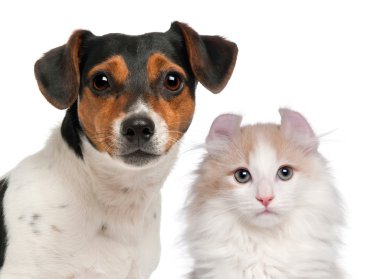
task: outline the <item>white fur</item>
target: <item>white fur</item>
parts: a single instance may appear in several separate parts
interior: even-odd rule
[[[4,199],[4,209],[8,238],[5,262],[0,274],[0,279],[85,279],[107,278],[114,279],[146,279],[158,264],[160,249],[159,231],[160,215],[160,189],[174,162],[177,154],[177,146],[173,147],[170,152],[154,164],[143,167],[129,167],[122,162],[112,158],[108,154],[99,152],[83,137],[83,160],[79,159],[63,140],[57,128],[43,150],[21,162],[15,169],[8,174],[8,187]]]
[[[252,182],[245,184],[238,184],[230,173],[224,175],[219,164],[229,166],[231,162],[212,162],[205,160],[200,167],[200,175],[191,192],[187,209],[188,225],[185,236],[191,256],[194,260],[194,271],[191,275],[190,279],[338,279],[343,278],[336,264],[339,229],[343,221],[340,198],[333,185],[324,159],[317,154],[311,155],[313,176],[296,173],[290,181],[275,181],[274,178],[278,167],[285,163],[277,157],[274,149],[262,139],[250,157],[248,165],[241,160],[241,167],[247,168],[253,176]],[[257,215],[266,208],[254,198],[259,190],[272,193],[275,197],[268,208],[277,214],[267,215]],[[227,183],[232,186],[229,190],[225,189],[208,197],[205,203],[198,203],[204,188],[212,183]],[[231,172],[237,166],[231,165]],[[223,157],[222,153],[219,149],[219,156]],[[207,170],[215,171],[212,175]]]

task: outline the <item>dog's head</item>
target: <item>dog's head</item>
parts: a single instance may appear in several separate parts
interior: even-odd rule
[[[121,159],[128,164],[139,166],[155,161],[168,152],[187,130],[191,122],[195,106],[195,89],[198,81],[215,94],[220,92],[226,85],[233,71],[238,51],[236,45],[218,36],[200,36],[186,24],[174,22],[166,33],[150,33],[138,36],[131,36],[120,34],[109,34],[97,37],[88,31],[80,30],[73,33],[67,44],[49,51],[35,65],[35,74],[41,92],[49,102],[59,109],[69,108],[61,129],[63,137],[78,156],[82,156],[81,136],[83,133],[99,152],[106,152],[112,157]]]

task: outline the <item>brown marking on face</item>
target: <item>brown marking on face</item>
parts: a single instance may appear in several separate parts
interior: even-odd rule
[[[189,88],[185,87],[183,90],[183,92],[169,100],[166,100],[162,98],[148,97],[147,101],[151,108],[164,119],[168,127],[169,139],[165,147],[165,151],[168,151],[183,135],[186,131],[190,124],[192,119],[195,107],[195,102],[193,98]]]
[[[123,57],[119,55],[116,55],[109,58],[105,61],[97,65],[90,70],[88,74],[88,78],[90,78],[97,72],[105,72],[111,74],[112,78],[119,84],[123,84],[126,80],[128,76],[129,71],[127,66]]]
[[[183,69],[179,66],[173,62],[167,57],[163,54],[159,53],[154,53],[148,58],[147,65],[147,69],[148,77],[151,83],[156,81],[159,76],[162,72],[167,72],[172,71],[180,73],[186,80],[186,75]]]
[[[123,111],[129,101],[127,93],[119,96],[111,95],[106,97],[94,95],[88,87],[86,87],[79,102],[78,111],[79,119],[86,134],[99,151],[108,153],[112,155],[116,154],[117,148],[113,127],[116,119],[123,118],[125,114]]]
[[[189,88],[185,86],[182,92],[178,95],[168,100],[161,98],[151,97],[147,97],[147,101],[154,111],[162,117],[168,126],[169,134],[169,139],[165,147],[166,151],[170,149],[174,143],[179,140],[187,129],[192,119],[195,107],[195,103]],[[166,73],[171,71],[176,72],[183,76],[186,80],[186,74],[183,69],[172,61],[162,53],[154,53],[148,58],[147,65],[147,71],[150,84],[155,84],[162,73]]]

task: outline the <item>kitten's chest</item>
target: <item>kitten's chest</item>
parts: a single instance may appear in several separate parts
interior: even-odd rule
[[[253,234],[250,235],[244,234],[234,238],[234,241],[228,244],[231,259],[237,273],[233,278],[246,279],[285,279],[302,278],[315,279],[330,278],[331,266],[330,256],[328,252],[329,247],[322,247],[311,240],[292,238],[287,239],[281,238],[262,238]]]
[[[279,278],[284,279],[288,278],[286,265],[287,266],[289,259],[289,249],[287,244],[276,240],[268,241],[264,241],[253,236],[247,235],[241,235],[236,237],[234,242],[229,243],[228,248],[232,256],[232,264],[240,274],[237,278],[246,279],[262,279],[271,278],[275,279]]]

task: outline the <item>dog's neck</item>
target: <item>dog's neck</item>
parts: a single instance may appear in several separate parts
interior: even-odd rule
[[[82,137],[83,155],[83,159],[90,176],[93,180],[92,186],[95,193],[100,201],[109,208],[113,208],[116,210],[126,207],[130,208],[132,204],[137,202],[140,206],[145,204],[147,207],[150,203],[150,201],[160,194],[160,190],[169,173],[173,166],[177,156],[178,150],[178,144],[172,148],[170,152],[153,165],[144,167],[130,167],[120,160],[113,158],[106,153],[101,153],[92,146],[85,137]]]
[[[143,214],[144,207],[148,207],[153,200],[159,197],[161,188],[164,182],[175,162],[178,153],[179,145],[178,143],[165,155],[155,164],[144,167],[131,167],[120,160],[111,157],[108,153],[100,152],[94,148],[84,135],[80,135],[80,144],[82,156],[78,156],[78,154],[67,142],[61,132],[57,129],[53,134],[47,145],[45,154],[57,162],[62,161],[71,162],[62,171],[67,177],[68,183],[72,184],[75,191],[79,191],[79,195],[89,203],[97,203],[100,208],[106,209],[111,212],[122,215],[129,211],[134,207]],[[88,193],[93,193],[92,197]]]
[[[112,158],[108,153],[100,152],[94,148],[84,136],[82,138],[83,156],[83,160],[91,174],[92,177],[96,177],[98,181],[104,184],[111,184],[125,191],[136,190],[152,186],[156,187],[162,184],[172,168],[178,152],[178,144],[171,149],[166,155],[163,155],[161,159],[154,164],[140,167],[129,166],[120,159]]]

